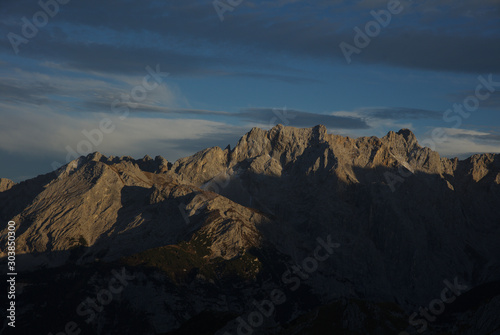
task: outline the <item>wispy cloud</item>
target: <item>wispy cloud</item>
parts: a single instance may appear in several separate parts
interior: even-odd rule
[[[192,154],[196,151],[212,145],[234,145],[236,141],[243,133],[243,128],[236,126],[232,126],[224,123],[198,119],[174,119],[129,117],[122,121],[116,116],[100,113],[86,113],[77,118],[55,113],[49,110],[37,111],[28,111],[21,108],[0,113],[2,120],[0,127],[0,149],[7,152],[35,156],[43,156],[47,155],[60,157],[59,161],[63,162],[66,155],[68,146],[76,151],[79,142],[87,139],[81,131],[96,129],[103,118],[110,118],[115,129],[111,134],[106,134],[101,144],[92,147],[92,151],[99,151],[107,154],[139,156],[161,154],[172,160]],[[234,142],[225,143],[227,139],[234,139]]]
[[[500,153],[500,134],[469,129],[445,128],[441,128],[444,134],[445,135],[436,142],[436,150],[442,155],[449,157],[454,157],[465,158],[472,153]],[[431,134],[430,132],[426,134],[426,138],[431,138]]]
[[[480,108],[484,108],[487,109],[500,111],[500,90],[497,90],[493,92],[486,92],[489,94],[487,99],[482,100],[480,102]],[[473,91],[464,91],[451,95],[451,98],[455,101],[463,101],[464,98],[470,96],[475,96],[477,92]]]
[[[254,122],[266,125],[274,125],[278,123],[298,127],[311,127],[320,124],[324,124],[327,128],[336,129],[367,129],[369,127],[364,120],[355,116],[340,116],[325,114],[313,113],[284,108],[247,108],[238,113],[230,115],[248,122]]]
[[[367,118],[380,119],[403,120],[433,119],[437,119],[442,118],[442,112],[428,110],[422,109],[399,107],[367,107],[365,108],[361,108],[355,111],[359,115],[361,115]]]
[[[69,67],[112,73],[143,71],[135,64],[150,63],[168,63],[172,75],[197,75],[216,74],[231,67],[240,69],[239,74],[254,72],[250,71],[241,72],[241,68],[279,66],[278,55],[328,60],[335,56],[341,62],[344,58],[338,46],[341,41],[352,41],[354,37],[352,16],[338,14],[350,10],[352,15],[358,15],[361,26],[371,18],[369,12],[387,3],[360,2],[320,1],[316,7],[301,1],[287,1],[280,4],[281,12],[269,10],[269,3],[253,2],[240,11],[234,11],[222,25],[214,12],[210,1],[187,0],[180,3],[129,3],[125,6],[89,0],[84,2],[73,2],[64,7],[51,28],[40,31],[37,42],[24,46],[24,54],[33,57],[43,57],[55,60]],[[386,64],[392,66],[443,71],[482,73],[500,73],[500,46],[498,42],[500,11],[493,1],[470,2],[461,1],[456,5],[444,0],[437,11],[435,3],[408,3],[407,18],[397,17],[386,30],[359,58],[360,62],[371,64]],[[2,33],[21,30],[15,21],[39,9],[35,6],[25,6],[23,1],[6,1]],[[422,22],[430,17],[435,22],[449,21],[448,29],[422,29]],[[96,42],[90,42],[82,36],[82,30],[95,37]],[[11,52],[9,43],[0,45],[2,52]],[[81,15],[88,12],[95,12],[97,7],[99,15]],[[64,33],[60,39],[54,37],[61,29]],[[456,21],[450,22],[450,13],[457,17]],[[334,19],[320,19],[327,13]],[[201,45],[205,51],[193,53]],[[125,25],[123,17],[131,18]],[[475,33],[464,33],[465,28]],[[255,58],[255,54],[268,56]],[[476,18],[470,23],[466,18]],[[487,29],[493,33],[483,33]]]

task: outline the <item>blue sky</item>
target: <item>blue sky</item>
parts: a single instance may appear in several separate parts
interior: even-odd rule
[[[19,181],[53,170],[54,162],[64,164],[72,158],[71,149],[80,154],[95,150],[107,155],[139,157],[161,155],[171,161],[211,146],[234,146],[242,135],[255,126],[267,129],[278,123],[299,127],[325,124],[330,133],[352,136],[383,136],[389,131],[410,128],[422,143],[449,157],[465,157],[473,153],[500,151],[500,0],[457,1],[333,0],[222,1],[198,0],[170,1],[106,1],[48,0],[45,11],[37,1],[3,0],[0,13],[0,159],[0,176]],[[348,62],[341,47],[342,43],[357,49]],[[452,106],[465,103],[470,107],[461,114]],[[146,68],[164,73],[155,81]],[[108,127],[106,133],[98,128],[103,121]],[[485,81],[491,84],[479,88],[480,100],[476,88]],[[359,37],[356,45],[357,27],[366,37]],[[94,135],[92,143],[85,133]]]

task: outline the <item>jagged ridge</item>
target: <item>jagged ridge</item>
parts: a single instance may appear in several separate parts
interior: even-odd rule
[[[327,260],[315,274],[304,282],[321,304],[329,304],[343,297],[396,303],[407,312],[433,299],[443,280],[459,276],[473,287],[500,279],[499,215],[496,208],[500,200],[500,155],[475,155],[465,160],[441,158],[438,153],[419,145],[414,134],[406,129],[389,133],[382,138],[366,137],[354,139],[327,133],[325,126],[301,129],[279,125],[268,131],[255,128],[242,137],[234,149],[209,148],[171,164],[160,157],[135,160],[129,157],[106,157],[96,153],[75,160],[54,173],[16,184],[0,180],[1,219],[18,221],[18,247],[25,266],[45,264],[55,266],[71,262],[79,264],[93,262],[97,259],[112,261],[127,255],[129,264],[162,268],[174,279],[182,272],[200,271],[204,276],[182,276],[184,284],[189,285],[216,279],[205,276],[225,263],[241,259],[253,275],[245,279],[258,280],[274,269],[300,263],[315,249],[318,237],[332,236],[341,246],[335,256]],[[180,247],[190,261],[166,266],[157,263],[158,257],[170,257]],[[198,254],[195,239],[207,238],[209,250],[206,255]],[[199,305],[188,308],[195,315],[212,302],[207,300]],[[156,325],[165,331],[178,327],[179,321]],[[283,258],[277,265],[262,250]],[[152,322],[158,319],[163,310],[150,310]],[[271,272],[275,285],[284,286],[278,274]],[[204,290],[191,297],[194,301],[203,300]],[[244,298],[249,301],[256,292],[249,289]],[[4,243],[6,234],[4,229],[0,243]],[[294,308],[301,312],[297,300]],[[148,299],[159,299],[147,293]]]

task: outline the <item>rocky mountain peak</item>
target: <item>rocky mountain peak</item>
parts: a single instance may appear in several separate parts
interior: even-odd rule
[[[398,135],[402,135],[404,139],[408,142],[412,142],[416,140],[416,136],[414,134],[410,129],[404,128],[397,132]]]
[[[418,143],[417,139],[415,135],[411,130],[405,128],[398,131],[399,132],[390,131],[382,138],[392,142],[404,142],[410,147]]]
[[[10,189],[11,188],[15,185],[15,183],[9,179],[4,178],[0,178],[0,192],[2,192]]]
[[[431,154],[438,164],[440,159],[438,154],[429,150],[422,151],[423,149],[418,143],[418,141],[415,135],[411,130],[407,129],[402,129],[397,132],[389,131],[387,135],[381,138],[382,142],[391,150],[391,152],[397,156],[405,157],[409,157],[412,155],[417,155],[417,154],[426,156]]]
[[[99,152],[95,152],[88,155],[87,156],[87,161],[102,161],[100,160],[104,158],[108,159],[104,156]]]
[[[320,138],[324,137],[327,133],[327,129],[326,126],[319,124],[321,125],[315,125],[317,126],[313,127],[313,133],[318,134],[319,139]]]
[[[279,124],[269,130],[267,133],[268,138],[270,139],[278,137],[285,141],[305,139],[318,141],[323,140],[327,134],[327,128],[323,125],[317,125],[311,128],[297,128],[283,125]]]

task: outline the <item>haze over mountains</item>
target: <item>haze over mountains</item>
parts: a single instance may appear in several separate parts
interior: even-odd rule
[[[106,157],[97,152],[71,162],[56,171],[17,184],[0,178],[0,220],[17,222],[17,261],[22,289],[17,329],[38,333],[59,332],[69,320],[76,320],[84,334],[308,334],[397,334],[401,332],[435,334],[496,334],[500,333],[500,221],[500,154],[474,155],[464,160],[442,158],[438,153],[419,145],[414,134],[406,128],[382,137],[349,138],[327,133],[325,126],[300,129],[278,125],[267,131],[255,127],[241,138],[234,148],[209,148],[172,163],[161,158]],[[91,321],[77,311],[80,303],[106,286],[113,270],[118,271],[123,267],[133,277],[118,296],[100,310]],[[440,297],[448,284],[455,297],[436,314],[430,303]],[[7,227],[1,233],[0,245],[6,245]],[[420,308],[430,308],[431,318],[421,314]],[[257,323],[251,316],[256,310],[261,316]],[[273,296],[279,289],[285,301]],[[54,301],[53,294],[65,298]],[[4,248],[0,256],[6,262]]]

